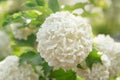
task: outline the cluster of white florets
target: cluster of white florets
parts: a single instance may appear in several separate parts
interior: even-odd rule
[[[8,36],[5,32],[1,31],[0,32],[0,58],[3,58],[11,54],[12,51],[10,47],[10,40]]]
[[[20,39],[27,40],[28,36],[29,36],[33,33],[35,33],[36,29],[35,28],[31,26],[27,27],[22,27],[22,24],[20,23],[14,23],[10,25],[10,27],[16,39],[22,40]]]
[[[109,56],[110,59],[112,59],[117,56],[114,55],[114,47],[115,49],[114,44],[115,46],[114,41],[108,34],[107,36],[103,35],[98,35],[98,36],[94,38],[95,47],[99,49],[97,50],[101,50],[100,51],[105,53],[108,57]]]
[[[20,65],[19,64],[19,58],[15,56],[10,56],[6,57],[3,61],[0,62],[0,80],[38,80],[39,79],[38,76],[34,71],[31,65],[27,64],[27,63]]]
[[[103,53],[107,55],[111,62],[111,66],[109,68],[110,76],[114,76],[119,73],[120,73],[120,57],[119,59],[120,55],[120,43],[119,42],[115,42],[111,37],[107,35],[108,36],[102,35],[98,35],[98,36],[94,38],[95,45],[98,49],[99,50],[103,52]]]
[[[92,37],[91,39],[92,33],[91,26],[88,24],[86,20],[81,17],[74,16],[74,15],[68,12],[58,12],[54,14],[51,14],[45,21],[42,25],[37,34],[38,50],[39,51],[41,56],[47,61],[50,66],[54,66],[55,68],[72,69],[73,69],[73,71],[77,64],[84,60],[88,55],[89,53],[92,49]]]
[[[102,63],[104,64],[98,63],[94,63],[91,69],[88,67],[84,68],[86,69],[82,69],[78,68],[76,71],[78,75],[84,78],[86,79],[84,80],[108,80],[109,78],[109,72],[108,68],[110,65],[110,61],[107,56],[103,54],[101,57]]]

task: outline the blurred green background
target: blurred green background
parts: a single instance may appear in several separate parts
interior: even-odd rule
[[[120,41],[120,4],[120,0],[0,0],[0,30],[6,31],[5,32],[9,35],[11,43],[10,45],[11,45],[13,52],[13,54],[19,56],[27,52],[28,51],[32,50],[32,51],[36,50],[36,44],[37,46],[36,39],[36,33],[39,28],[44,21],[49,15],[58,11],[68,11],[74,14],[75,15],[84,17],[92,26],[93,32],[95,36],[99,34],[107,34],[114,38],[116,41]],[[10,25],[16,23],[21,23],[22,27],[21,25],[19,29],[18,27],[18,31],[20,29],[30,28],[31,25],[34,30],[35,28],[35,33],[31,33],[31,34],[27,36],[27,39],[19,39],[15,38],[14,31],[11,30]],[[22,34],[24,35],[25,33],[23,32]],[[29,21],[30,19],[30,23]],[[79,80],[81,80],[80,78]]]
[[[27,10],[31,9],[25,6],[35,6],[35,1],[39,1],[37,2],[41,5],[45,4],[46,5],[54,11],[52,12],[61,11],[69,11],[77,15],[80,15],[88,19],[91,24],[93,28],[94,35],[101,34],[109,34],[116,40],[120,40],[120,4],[120,0],[0,0],[0,27],[3,27],[3,24],[6,19],[8,15],[11,15],[15,13],[21,11]],[[49,5],[49,4],[51,1],[53,5]],[[57,2],[59,4],[54,4]],[[48,13],[43,13],[46,14]]]

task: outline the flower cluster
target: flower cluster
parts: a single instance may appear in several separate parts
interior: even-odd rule
[[[16,39],[22,40],[21,39],[27,40],[28,36],[29,36],[33,33],[35,32],[35,28],[31,26],[27,27],[22,27],[22,24],[20,23],[14,23],[10,25],[10,27]]]
[[[42,25],[37,34],[38,50],[39,51],[41,56],[47,61],[50,66],[54,66],[56,68],[70,69],[74,70],[77,64],[84,60],[88,55],[89,53],[92,49],[92,37],[91,39],[92,32],[91,27],[84,18],[75,16],[72,14],[68,12],[58,12],[54,14],[51,14],[45,21]]]
[[[103,54],[101,57],[102,63],[104,64],[98,63],[94,63],[92,67],[92,69],[91,69],[88,67],[86,67],[85,69],[81,69],[79,67],[76,71],[78,75],[84,78],[86,79],[84,80],[108,80],[109,78],[109,72],[108,68],[110,65],[110,61],[107,56]]]
[[[98,36],[94,38],[94,42],[96,47],[101,51],[103,52],[108,56],[109,56],[110,59],[112,59],[116,57],[115,52],[115,43],[113,39],[108,35],[107,36],[103,35],[98,35]]]
[[[10,56],[6,57],[3,61],[0,62],[0,80],[38,80],[38,76],[34,71],[31,65],[27,64],[27,63],[20,65],[19,64],[19,58],[15,56]]]
[[[113,76],[119,73],[120,73],[120,57],[119,59],[120,55],[120,43],[119,42],[115,42],[109,35],[105,36],[106,35],[98,35],[98,36],[94,38],[94,41],[95,45],[98,49],[99,50],[101,51],[108,56],[111,62],[111,66],[109,68],[110,76]]]

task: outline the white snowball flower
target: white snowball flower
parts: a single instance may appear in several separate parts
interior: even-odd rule
[[[10,40],[8,36],[5,32],[1,31],[0,32],[0,58],[6,57],[6,56],[10,55],[12,51],[10,47]]]
[[[19,58],[15,56],[8,56],[8,57],[4,59],[4,60],[0,62],[0,80],[38,80],[38,76],[34,71],[32,68],[32,66],[28,64],[25,64],[19,65]]]
[[[102,52],[103,52],[111,59],[115,58],[116,56],[114,54],[114,41],[108,34],[107,36],[103,35],[98,35],[98,36],[94,38],[94,42],[96,47]]]
[[[14,35],[16,39],[20,39],[21,40],[22,39],[27,40],[28,36],[29,36],[37,30],[33,27],[31,25],[30,27],[26,27],[22,28],[22,24],[20,23],[14,23],[10,25],[11,30],[12,30]]]
[[[52,14],[45,20],[45,21],[42,25],[37,34],[38,50],[39,51],[41,56],[47,61],[50,66],[54,66],[55,68],[72,69],[73,69],[73,71],[77,64],[84,60],[88,55],[89,53],[92,49],[92,41],[91,37],[92,33],[91,27],[86,21],[86,20],[81,17],[74,16],[74,15],[68,12],[56,12],[58,13]]]
[[[98,35],[98,36],[94,38],[95,45],[99,50],[104,52],[104,54],[106,54],[110,60],[111,62],[111,66],[109,68],[110,76],[114,76],[119,73],[120,73],[120,43],[119,42],[115,42],[110,36],[101,35]]]
[[[110,65],[110,61],[106,55],[102,55],[101,59],[103,64],[98,63],[94,64],[93,65],[91,71],[90,68],[87,67],[86,69],[77,69],[77,71],[76,71],[79,76],[84,78],[86,80],[108,80],[109,78],[109,73],[108,68]]]
[[[101,35],[99,35],[96,37],[94,39],[95,46],[101,51],[105,53],[111,60],[115,58],[119,55],[120,51],[120,43],[119,42],[115,42],[108,34],[107,36],[103,35],[99,34]]]

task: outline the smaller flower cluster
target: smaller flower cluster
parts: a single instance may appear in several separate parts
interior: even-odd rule
[[[98,35],[98,36],[94,38],[94,41],[95,45],[98,49],[98,50],[102,51],[105,55],[107,55],[110,60],[111,64],[109,68],[110,76],[114,76],[119,73],[120,73],[120,43],[119,42],[115,42],[109,35],[105,36],[106,35]]]
[[[6,57],[3,61],[0,62],[0,80],[38,80],[39,78],[38,74],[35,73],[31,65],[30,65],[26,63],[19,65],[19,58],[15,56],[10,56]]]
[[[27,40],[28,36],[30,36],[33,32],[34,34],[36,29],[35,28],[31,26],[27,27],[22,27],[22,24],[20,23],[14,23],[10,25],[10,27],[16,39],[20,39],[18,40],[24,39],[22,40]]]
[[[110,65],[110,61],[108,57],[106,55],[102,54],[100,55],[102,55],[101,58],[103,64],[99,63],[94,63],[91,69],[87,66],[85,68],[85,69],[79,68],[78,67],[76,71],[78,75],[82,77],[86,80],[108,80],[109,78],[109,72],[108,68]],[[83,64],[85,65],[87,64]],[[99,55],[99,52],[98,53]]]

